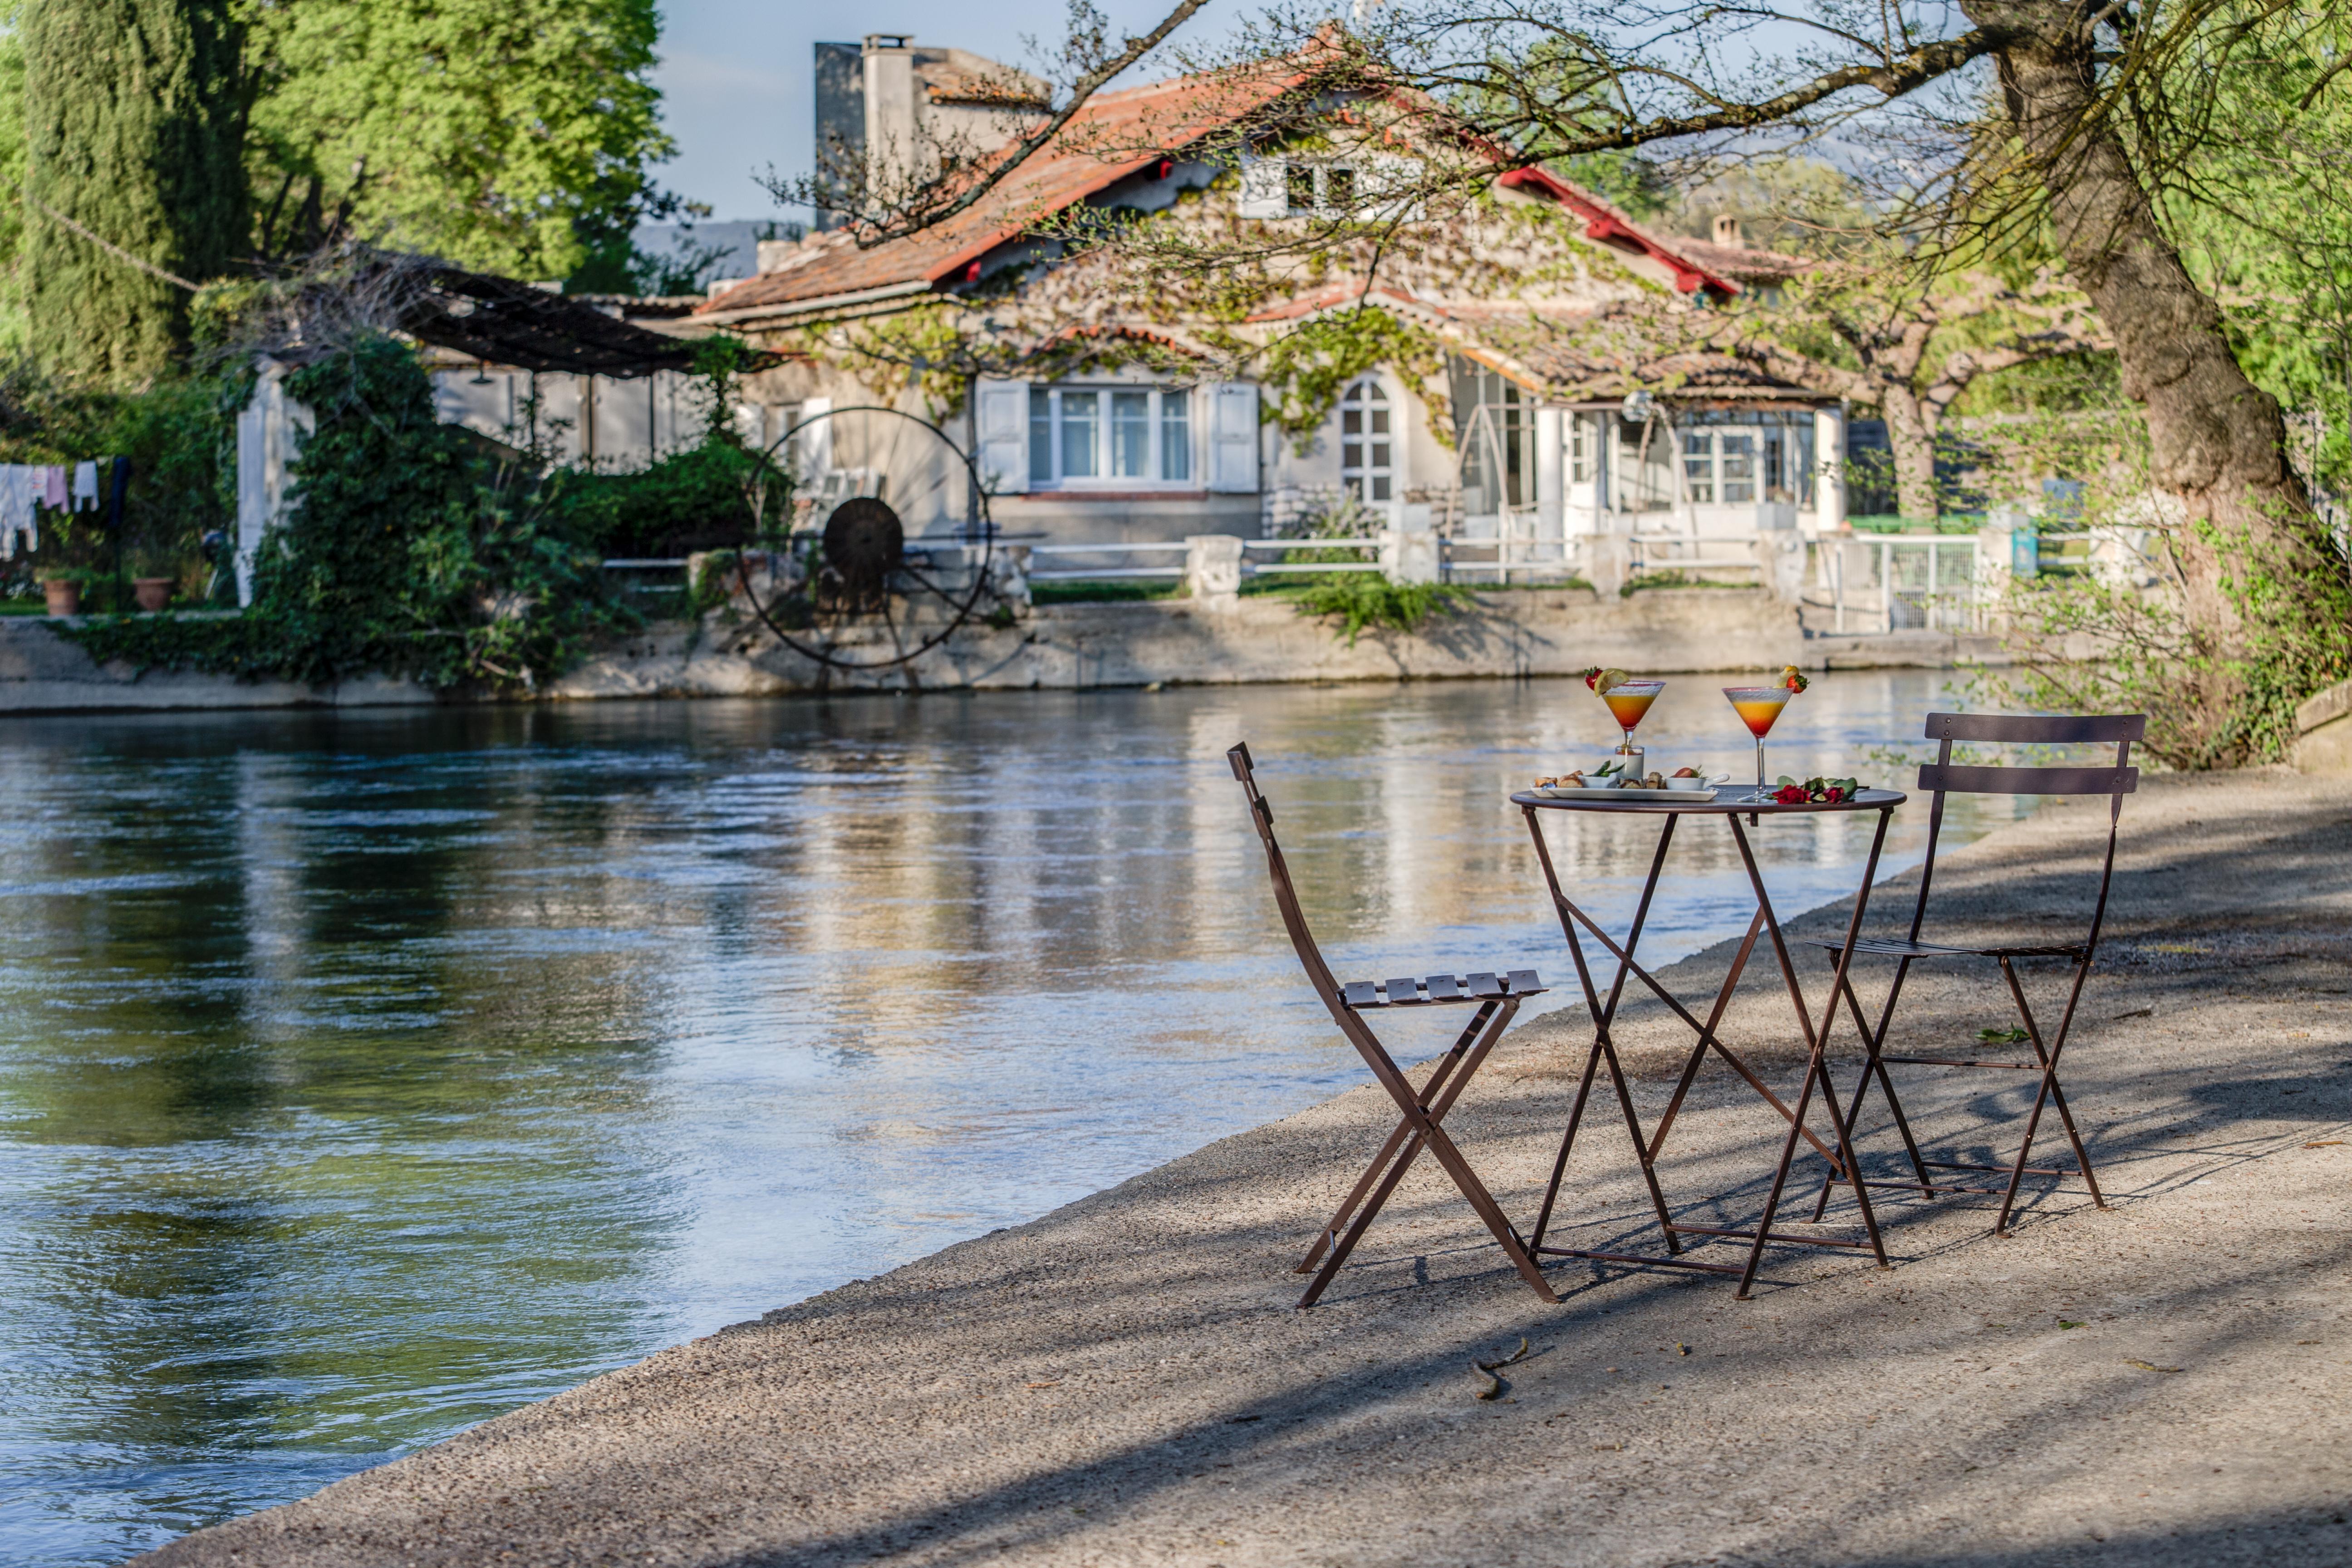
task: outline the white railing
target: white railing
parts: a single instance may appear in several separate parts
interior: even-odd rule
[[[1300,538],[1249,540],[1243,541],[1244,575],[1329,572],[1377,572],[1381,569],[1378,555],[1381,542],[1376,538]],[[1373,552],[1373,558],[1349,562],[1255,563],[1246,559],[1250,552],[1286,552],[1297,550],[1343,549],[1349,548]]]
[[[1763,567],[1757,552],[1759,534],[1698,535],[1688,533],[1635,533],[1632,535],[1633,552],[1632,570],[1634,575],[1654,575],[1672,571],[1700,573],[1731,572],[1761,578]]]
[[[1032,567],[1028,574],[1032,582],[1076,581],[1151,578],[1183,578],[1188,571],[1181,560],[1175,565],[1115,564],[1040,570],[1035,563],[1087,556],[1176,553],[1181,559],[1189,547],[1181,542],[1030,546]]]
[[[1888,634],[1897,630],[1976,631],[1983,628],[1986,607],[1974,537],[1889,535],[1822,542],[1820,576],[1833,610],[1833,631]]]

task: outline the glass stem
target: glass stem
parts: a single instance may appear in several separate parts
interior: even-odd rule
[[[1762,795],[1765,785],[1765,757],[1764,740],[1759,735],[1757,739],[1757,771],[1758,774],[1757,788],[1759,795]]]

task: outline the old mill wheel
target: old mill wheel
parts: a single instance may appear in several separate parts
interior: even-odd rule
[[[754,583],[750,551],[738,558],[739,588],[761,620],[782,643],[813,661],[846,672],[902,667],[949,640],[982,613],[992,590],[993,531],[977,465],[940,427],[914,415],[882,406],[857,405],[819,412],[795,424],[765,449],[760,482],[790,482],[797,496],[814,489],[816,532],[797,529],[782,560],[770,556],[764,584]],[[932,520],[961,510],[979,546],[977,561],[961,542],[950,568],[919,537],[910,549],[902,513]],[[907,492],[898,498],[886,494],[895,481]]]

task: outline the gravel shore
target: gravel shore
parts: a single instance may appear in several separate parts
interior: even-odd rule
[[[2271,772],[2150,780],[2128,804],[2106,945],[2069,1050],[2065,1080],[2112,1206],[2035,1182],[2015,1237],[1992,1238],[1986,1202],[1882,1199],[1893,1269],[1837,1253],[1777,1248],[1750,1302],[1717,1278],[1555,1266],[1560,1305],[1538,1301],[1429,1160],[1421,1162],[1318,1309],[1296,1312],[1296,1258],[1393,1121],[1370,1088],[1215,1144],[1063,1209],[667,1352],[294,1503],[190,1536],[137,1561],[156,1565],[1077,1563],[1783,1565],[2336,1564],[2352,1561],[2352,783]],[[2085,919],[2105,826],[2105,800],[2060,804],[1946,858],[1937,877],[1942,932],[2022,933]],[[1446,1123],[1509,1214],[1528,1222],[1586,1044],[1563,1013],[1517,1030]],[[1659,1173],[1676,1207],[1748,1224],[1783,1125],[1727,1072],[1710,1066],[1684,1112]],[[2032,1080],[1913,1068],[1906,1099],[1926,1140],[1975,1159],[2008,1150]],[[1655,1244],[1621,1121],[1591,1120],[1562,1201],[1571,1245]],[[1990,967],[1937,965],[1914,982],[1896,1029],[1914,1047],[1966,1046],[2014,1017]],[[1683,1047],[1662,1007],[1635,1003],[1622,1024],[1645,1116],[1664,1103]],[[1723,1033],[1743,1047],[1792,1032],[1766,952]],[[1664,972],[1678,994],[1710,994],[1728,943]],[[1538,954],[1444,954],[1480,967],[1510,957],[1574,984],[1558,946]],[[1530,1346],[1491,1404],[1470,1365]],[[1878,893],[1873,929],[1888,929],[1916,887],[1906,875]],[[1898,1147],[1874,1115],[1865,1150],[1885,1162]],[[1843,928],[1830,909],[1792,923],[1807,935]],[[1757,1050],[1792,1090],[1794,1054]]]

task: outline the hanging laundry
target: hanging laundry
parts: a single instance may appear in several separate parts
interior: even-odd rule
[[[82,502],[87,501],[92,508],[98,504],[98,464],[93,460],[84,460],[74,465],[71,491],[73,500],[78,510]]]
[[[34,470],[26,465],[0,465],[0,531],[5,531],[8,555],[13,558],[19,530],[31,533],[31,548],[37,550],[37,526],[32,516],[35,495]]]
[[[46,505],[53,510],[64,510],[68,503],[68,473],[63,465],[49,465],[43,468],[43,499]]]

